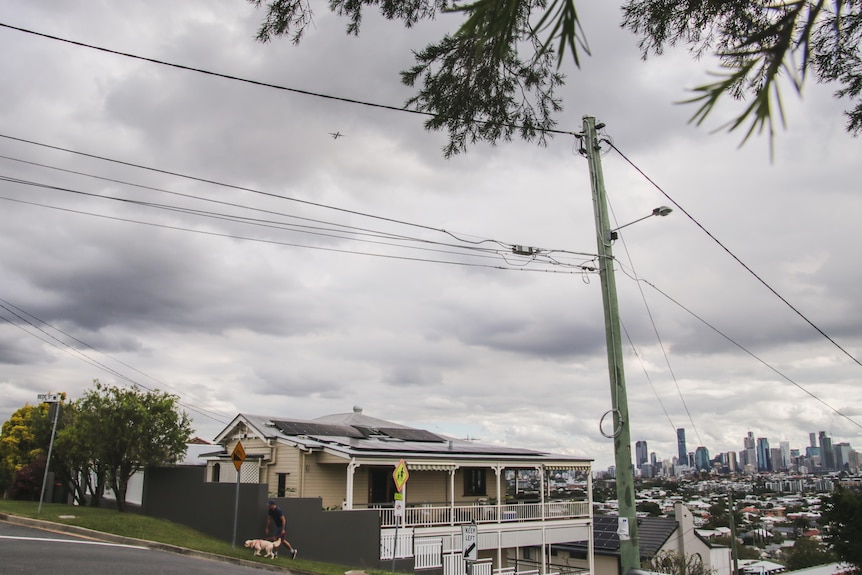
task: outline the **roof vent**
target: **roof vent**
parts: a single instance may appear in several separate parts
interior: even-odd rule
[[[362,411],[362,407],[358,406],[354,406],[353,408],[353,412],[357,414],[361,414],[363,410]]]

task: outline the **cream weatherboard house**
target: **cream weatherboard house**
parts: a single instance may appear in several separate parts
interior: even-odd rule
[[[476,551],[472,575],[503,573],[593,572],[591,560],[583,569],[556,569],[550,560],[551,545],[582,540],[592,550],[591,460],[446,437],[431,432],[371,417],[355,406],[352,412],[321,417],[309,421],[240,414],[214,439],[224,450],[207,456],[206,482],[225,483],[244,483],[265,483],[271,497],[319,498],[323,509],[336,514],[373,509],[379,516],[380,559],[412,558],[416,569],[435,569],[447,575],[459,575],[465,572],[463,526],[476,522]],[[403,460],[407,472],[401,469],[402,499],[395,505],[397,490],[394,472]]]

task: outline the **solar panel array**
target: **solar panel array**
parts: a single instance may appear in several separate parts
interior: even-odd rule
[[[393,438],[407,441],[430,442],[441,442],[445,441],[443,438],[427,430],[411,428],[379,428],[379,432]]]
[[[394,452],[407,450],[432,454],[459,454],[463,455],[482,454],[525,456],[539,455],[532,450],[494,445],[475,444],[468,441],[452,441],[426,430],[407,427],[388,427],[375,429],[345,424],[333,424],[308,421],[286,420],[272,420],[272,424],[285,435],[294,436],[305,436],[326,443],[344,445],[356,450]]]
[[[289,421],[275,420],[272,422],[283,434],[294,436],[332,436],[356,438],[363,438],[364,436],[357,430],[351,426],[345,425],[341,425],[325,424],[301,421]]]

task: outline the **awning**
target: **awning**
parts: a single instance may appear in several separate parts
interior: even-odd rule
[[[406,462],[408,471],[450,471],[457,468],[456,464],[434,463],[411,463],[408,459]]]

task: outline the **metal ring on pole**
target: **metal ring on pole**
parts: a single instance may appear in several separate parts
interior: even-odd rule
[[[600,419],[599,428],[601,434],[605,437],[611,439],[615,438],[621,433],[623,426],[624,422],[621,416],[620,410],[615,408],[608,411],[604,413]],[[611,435],[606,434],[603,429],[603,422],[608,414],[613,414],[611,413],[615,413],[620,416],[619,426],[615,429]]]

